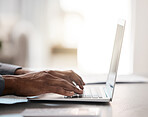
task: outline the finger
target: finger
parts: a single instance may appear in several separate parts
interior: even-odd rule
[[[73,92],[78,93],[82,94],[83,92],[83,91],[79,89],[75,86],[67,81],[63,79],[61,79],[50,74],[47,75],[51,78],[49,79],[51,80],[47,81],[51,86],[58,86],[62,87],[71,91],[75,91]],[[52,78],[54,79],[51,79]]]
[[[76,74],[81,80],[81,81],[83,84],[84,86],[85,84],[82,78],[77,74]]]
[[[74,81],[81,89],[85,89],[83,87],[83,83],[84,83],[80,77],[74,72],[71,70],[67,71],[55,71],[58,73],[65,74],[70,77],[70,79]]]
[[[82,83],[84,85],[85,85],[84,81],[82,79],[79,75],[71,70],[69,71],[63,71],[67,73],[68,72],[70,72],[76,75]]]
[[[69,71],[70,73],[69,74],[71,78],[71,80],[72,78],[74,82],[82,89],[85,89],[83,87],[83,83],[79,77],[77,76],[75,72],[71,71]]]
[[[58,82],[57,83],[57,84],[65,89],[72,91],[76,92],[74,93],[78,93],[82,94],[83,92],[83,91],[79,89],[74,85],[73,85],[67,81],[66,80],[62,80]]]

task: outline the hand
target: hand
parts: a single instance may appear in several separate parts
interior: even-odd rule
[[[68,96],[72,96],[74,93],[78,93],[80,94],[84,92],[82,91],[84,83],[80,76],[79,76],[75,73],[72,71],[42,71],[40,72],[34,72],[28,73],[21,75],[5,75],[3,76],[5,80],[6,87],[4,91],[4,94],[12,94],[22,96],[31,96],[38,95],[46,93],[55,93]],[[82,89],[78,89],[73,83],[74,82],[79,85],[79,87]]]
[[[77,85],[82,89],[83,89],[83,85],[85,85],[85,84],[80,76],[71,70],[65,71],[55,71],[49,70],[51,71],[47,71],[48,73],[56,77],[62,78],[63,79],[71,83],[72,85],[74,81],[75,84],[76,82],[76,86]]]

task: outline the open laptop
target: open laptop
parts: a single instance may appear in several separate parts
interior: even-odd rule
[[[113,95],[115,87],[116,80],[118,67],[120,56],[122,44],[124,33],[125,25],[125,21],[123,20],[119,20],[118,25],[117,23],[117,28],[116,32],[114,45],[113,50],[111,62],[107,80],[105,86],[101,86],[89,85],[84,86],[84,89],[83,94],[76,94],[70,97],[60,95],[56,94],[48,94],[42,95],[38,97],[34,98],[30,98],[29,100],[37,100],[44,101],[42,100],[51,101],[72,101],[89,102],[108,102],[112,101],[113,97]]]

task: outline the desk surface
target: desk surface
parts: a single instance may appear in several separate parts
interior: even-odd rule
[[[5,114],[18,114],[22,112],[23,110],[31,108],[51,108],[55,107],[57,108],[61,107],[65,108],[72,107],[96,107],[101,109],[101,117],[148,117],[148,90],[148,84],[146,83],[141,83],[137,84],[117,84],[115,90],[113,101],[107,104],[97,103],[80,103],[82,104],[76,103],[52,103],[41,103],[31,102],[18,104],[10,105],[0,105],[0,115]]]

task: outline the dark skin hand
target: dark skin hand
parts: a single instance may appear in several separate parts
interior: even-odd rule
[[[80,76],[71,70],[67,71],[54,71],[50,70],[48,71],[32,72],[27,70],[21,69],[19,69],[15,71],[15,75],[3,75],[3,77],[5,80],[5,89],[3,93],[5,95],[10,94],[20,96],[33,96],[48,93],[55,93],[67,96],[71,96],[75,94],[74,93],[82,94],[83,92],[83,85],[85,85],[85,84]],[[77,88],[73,83],[73,82],[79,86],[81,88]]]

